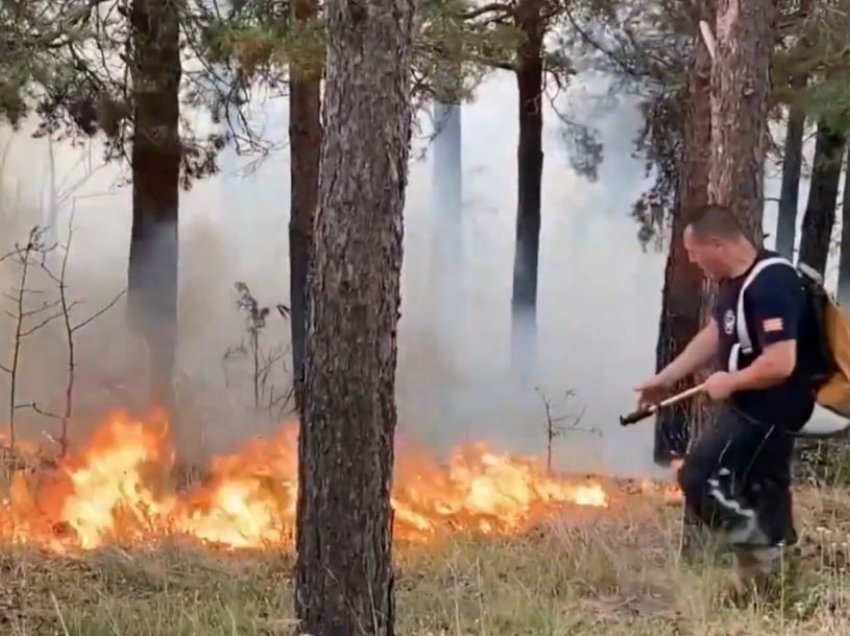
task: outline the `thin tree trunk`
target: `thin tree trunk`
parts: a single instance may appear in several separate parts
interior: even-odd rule
[[[850,144],[848,144],[847,167],[845,174],[844,188],[842,202],[842,229],[839,268],[838,285],[838,291],[837,295],[839,303],[845,308],[850,306],[850,177]]]
[[[775,248],[777,252],[789,259],[793,259],[796,237],[796,229],[799,195],[799,185],[802,165],[803,139],[805,127],[805,111],[802,105],[795,100],[790,105],[784,150],[780,199],[778,209]],[[805,75],[793,79],[792,87],[796,93],[806,87],[807,80]]]
[[[677,187],[676,206],[673,213],[671,242],[665,269],[665,277],[657,347],[657,369],[661,370],[681,353],[702,326],[702,272],[691,262],[681,240],[688,212],[707,203],[711,152],[711,110],[710,103],[711,59],[705,46],[698,37],[694,44],[692,67],[689,73],[687,91],[683,98],[684,106],[683,152]],[[689,439],[697,431],[692,431],[690,425],[694,420],[694,402],[685,402],[660,412],[655,426],[654,459],[657,464],[665,466],[686,451]],[[683,389],[690,379],[685,379],[677,390]]]
[[[291,193],[289,235],[291,325],[293,375],[296,404],[299,413],[303,413],[304,397],[304,363],[306,331],[307,278],[310,265],[310,255],[315,211],[318,205],[319,169],[321,142],[321,102],[320,89],[322,63],[300,69],[294,61],[291,67],[289,103],[290,109],[289,129],[290,151]],[[294,0],[292,4],[293,15],[296,21],[304,26],[318,16],[318,0]]]
[[[396,419],[395,390],[404,208],[412,117],[410,96],[414,0],[374,0],[367,5],[340,0],[329,0],[324,4],[328,44],[320,176],[320,204],[316,221],[310,279],[305,377],[306,397],[299,437],[299,487],[296,530],[295,607],[301,633],[316,636],[390,635],[394,634],[391,507],[390,498]]]
[[[518,181],[518,198],[512,296],[512,351],[515,364],[524,376],[531,373],[536,355],[536,315],[540,229],[541,225],[541,183],[543,166],[542,135],[543,116],[542,109],[543,71],[542,46],[545,24],[542,16],[543,4],[542,0],[522,0],[516,10],[516,24],[523,34],[524,40],[518,50],[518,65],[516,73],[519,98],[519,137],[517,157]]]
[[[433,252],[433,272],[439,291],[438,299],[446,307],[458,302],[460,264],[462,245],[462,168],[461,121],[462,111],[459,101],[452,101],[452,95],[445,95],[445,100],[434,103],[434,120],[440,128],[433,142]],[[446,328],[454,320],[446,314]]]
[[[130,12],[132,40],[132,72],[134,107],[134,129],[131,156],[133,211],[128,279],[128,311],[131,324],[147,341],[152,399],[175,419],[173,379],[177,334],[179,175],[181,155],[181,146],[178,129],[180,70],[178,6],[171,0],[133,0]]]
[[[830,247],[830,241],[835,220],[835,215],[843,155],[846,139],[843,135],[832,130],[823,122],[819,122],[817,131],[815,151],[808,200],[801,230],[801,240],[799,262],[805,263],[823,275],[825,271]]]
[[[756,245],[762,245],[764,195],[763,188],[767,133],[767,110],[770,81],[769,77],[775,8],[773,0],[718,0],[716,4],[716,54],[712,76],[712,161],[709,188],[709,200],[733,210]]]
[[[459,50],[449,49],[443,52],[445,63],[435,79],[434,123],[437,129],[433,144],[431,280],[435,301],[443,310],[436,312],[436,332],[439,336],[433,344],[436,356],[449,368],[456,368],[459,363],[459,352],[456,314],[445,308],[456,307],[463,302],[462,267],[462,232],[463,226],[462,193],[462,109],[459,89],[463,71],[459,63],[453,63],[462,56]],[[435,405],[441,422],[448,425],[455,423],[456,397],[454,391],[441,391]]]

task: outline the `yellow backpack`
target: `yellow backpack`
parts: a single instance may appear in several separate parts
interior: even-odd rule
[[[798,268],[807,290],[811,295],[825,354],[828,358],[828,365],[820,377],[816,377],[816,400],[819,405],[839,415],[850,419],[850,320],[837,302],[824,288],[819,274],[804,263],[799,263]]]
[[[740,291],[736,323],[741,351],[749,354],[753,346],[747,330],[744,314],[744,292],[753,279],[766,267],[776,264],[794,267],[807,294],[809,305],[818,327],[818,333],[816,342],[804,342],[798,362],[810,377],[815,394],[816,403],[840,416],[850,419],[850,320],[835,300],[824,288],[822,278],[818,272],[804,263],[799,263],[796,267],[787,259],[780,257],[772,257],[759,262],[744,282]]]

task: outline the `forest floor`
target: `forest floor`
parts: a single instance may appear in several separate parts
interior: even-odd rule
[[[488,539],[454,538],[437,545],[397,549],[397,634],[414,636],[461,635],[497,636],[591,634],[661,636],[671,634],[715,635],[850,634],[850,580],[846,575],[847,534],[850,530],[850,495],[845,490],[800,488],[796,496],[801,548],[795,575],[786,577],[774,592],[734,604],[726,592],[731,560],[722,556],[682,563],[678,558],[681,508],[649,497],[627,497],[606,510],[568,509],[552,524],[522,538]],[[0,550],[0,633],[16,636],[41,634],[120,635],[128,636],[293,634],[291,556],[279,554],[230,555],[174,544],[151,549],[105,548],[78,558],[49,555],[28,548]]]

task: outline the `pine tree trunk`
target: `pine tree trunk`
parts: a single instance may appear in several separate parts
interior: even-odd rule
[[[435,69],[433,115],[435,134],[432,144],[432,193],[431,202],[432,254],[430,278],[434,288],[436,302],[442,307],[456,306],[461,299],[462,219],[462,117],[461,94],[463,78],[463,68],[457,60],[461,58],[463,53],[459,47],[450,46],[439,51],[444,61],[442,68]],[[455,331],[456,317],[450,311],[438,312],[438,329],[441,335],[438,343],[440,359],[448,359],[454,356],[457,348],[452,340]],[[441,399],[450,400],[448,392]]]
[[[462,108],[456,84],[463,71],[458,64],[446,64],[443,70],[444,78],[437,78],[436,97],[433,107],[435,125],[438,131],[432,143],[433,161],[432,184],[432,254],[430,277],[435,302],[442,310],[436,312],[435,321],[436,332],[440,335],[432,344],[435,356],[448,368],[456,368],[460,363],[460,349],[458,341],[457,314],[445,308],[456,307],[463,302],[462,267],[463,218],[462,198]],[[455,422],[457,397],[453,391],[441,391],[434,405],[440,421],[448,426]]]
[[[840,304],[845,308],[850,307],[850,178],[847,177],[850,172],[850,143],[848,149],[847,162],[848,170],[845,174],[844,190],[842,200],[842,229],[839,268],[837,298]]]
[[[775,8],[773,0],[718,0],[715,31],[717,44],[712,76],[712,162],[709,186],[709,200],[733,209],[756,245],[762,245],[764,196],[763,182],[767,135],[767,108],[770,83],[769,75]]]
[[[178,129],[181,70],[178,9],[171,0],[133,0],[130,11],[134,121],[131,158],[133,211],[128,278],[128,316],[131,326],[146,339],[148,350],[152,400],[176,418],[173,379],[177,334],[179,175],[181,155],[181,146]]]
[[[518,181],[518,199],[512,297],[512,351],[515,365],[525,377],[531,372],[536,354],[536,315],[540,229],[541,225],[541,183],[543,166],[542,135],[543,116],[542,111],[543,73],[542,46],[545,25],[542,16],[543,2],[539,0],[522,0],[516,9],[516,24],[523,34],[524,40],[518,50],[518,64],[516,72],[519,98],[519,137],[517,157]]]
[[[318,215],[316,220],[308,299],[308,330],[305,375],[306,398],[299,438],[299,487],[296,530],[295,606],[300,632],[317,636],[389,635],[394,634],[391,506],[390,497],[396,415],[395,390],[404,208],[412,114],[410,93],[414,0],[374,0],[367,4],[330,0],[324,5],[328,45]]]
[[[772,0],[719,0],[713,5],[716,11],[715,22],[716,48],[711,74],[711,157],[708,188],[708,201],[729,207],[739,218],[753,241],[760,245],[762,241],[763,191],[763,177],[767,135],[766,119],[774,5]],[[714,407],[705,398],[693,403],[693,438],[702,429],[713,424]],[[685,514],[681,551],[687,557],[698,545],[700,523],[691,515]],[[715,302],[716,286],[709,281],[703,281],[701,313],[705,321]]]
[[[834,223],[843,155],[846,139],[842,134],[833,131],[822,122],[818,123],[815,151],[808,200],[801,230],[801,240],[799,262],[805,263],[823,275],[825,271],[830,247],[830,242]]]
[[[306,344],[306,328],[307,280],[310,264],[310,255],[315,211],[318,205],[319,169],[321,142],[321,105],[320,100],[321,66],[300,69],[294,62],[290,68],[289,97],[290,115],[289,123],[291,192],[289,235],[291,329],[293,376],[296,405],[299,413],[303,412],[304,398],[304,359]],[[294,19],[301,24],[310,22],[318,16],[318,5],[316,0],[294,0],[292,4]]]
[[[687,90],[684,96],[683,147],[677,186],[676,203],[673,213],[671,242],[665,269],[665,277],[657,347],[657,369],[660,370],[678,356],[702,326],[702,273],[696,265],[691,263],[682,241],[687,212],[707,203],[711,150],[711,114],[710,101],[711,59],[705,46],[698,38],[694,44],[692,67],[689,73]],[[684,453],[691,435],[690,424],[693,420],[694,403],[689,401],[661,411],[655,424],[654,460],[658,465],[668,466],[672,459]],[[682,390],[690,382],[687,378],[676,390]]]
[[[435,102],[433,110],[436,124],[440,129],[433,142],[433,243],[433,272],[439,292],[437,300],[445,306],[450,306],[458,301],[460,264],[462,248],[462,147],[461,125],[462,111],[459,101],[449,101],[452,97],[446,94],[445,101]],[[444,326],[449,328],[454,319],[447,311]]]
[[[778,210],[775,247],[777,252],[789,259],[793,259],[796,237],[796,228],[803,147],[803,139],[805,127],[805,109],[795,101],[790,104],[784,150],[780,198]],[[807,81],[805,75],[794,79],[792,86],[795,92],[805,89]]]

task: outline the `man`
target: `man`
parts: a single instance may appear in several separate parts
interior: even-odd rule
[[[793,267],[776,263],[764,266],[750,282],[744,294],[744,313],[751,346],[749,354],[740,348],[738,324],[738,296],[744,282],[759,262],[777,254],[753,245],[730,210],[712,204],[695,211],[682,236],[689,258],[711,279],[719,283],[717,303],[710,320],[672,363],[638,387],[641,407],[660,401],[676,383],[716,359],[723,368],[708,377],[704,390],[711,399],[723,402],[714,428],[703,433],[692,446],[677,474],[688,508],[709,527],[725,529],[738,557],[740,572],[750,574],[755,570],[770,571],[783,545],[796,542],[790,488],[793,437],[787,433],[799,431],[810,418],[814,407],[814,393],[800,362],[801,353],[814,336],[814,324],[800,278]]]

